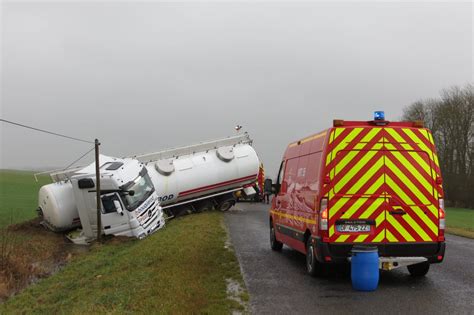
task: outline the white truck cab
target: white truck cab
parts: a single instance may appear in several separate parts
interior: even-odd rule
[[[113,158],[101,155],[99,159],[100,166],[101,206],[101,219],[103,234],[110,235],[144,238],[165,225],[162,209],[159,204],[157,194],[146,169],[142,163],[134,159],[123,159]],[[55,182],[41,188],[39,194],[39,211],[44,220],[44,225],[54,231],[63,231],[82,226],[82,231],[78,236],[77,233],[69,234],[69,238],[76,243],[88,243],[97,236],[97,216],[95,172],[95,163],[84,168],[61,172],[52,173],[51,176]]]

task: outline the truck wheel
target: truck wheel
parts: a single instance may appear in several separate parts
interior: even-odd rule
[[[279,242],[276,238],[275,231],[272,221],[271,223],[270,228],[270,241],[271,249],[275,251],[281,251],[283,246],[283,243]]]
[[[425,276],[428,272],[430,267],[430,265],[428,262],[424,262],[422,263],[406,266],[411,276],[416,277],[421,277]]]
[[[223,211],[227,211],[235,204],[235,200],[233,199],[222,200],[218,205],[218,210]]]
[[[306,243],[306,266],[308,274],[314,277],[322,275],[324,270],[324,265],[319,262],[318,261],[316,257],[315,252],[314,246],[311,240],[311,237],[309,237]]]

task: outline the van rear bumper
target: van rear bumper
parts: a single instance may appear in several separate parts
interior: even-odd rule
[[[443,242],[427,242],[423,243],[407,243],[385,244],[365,244],[369,246],[377,246],[380,257],[423,257],[427,258],[429,263],[439,263],[443,261],[444,257],[446,244]],[[325,243],[319,238],[314,238],[316,246],[316,254],[318,261],[329,263],[327,262],[341,263],[346,262],[354,245],[366,245],[364,244],[343,244]]]

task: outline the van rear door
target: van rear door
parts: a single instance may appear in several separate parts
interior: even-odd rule
[[[433,171],[434,155],[421,140],[413,141],[410,130],[380,127],[366,128],[336,128],[330,143],[326,169],[330,178],[331,188],[328,193],[329,203],[329,242],[344,243],[432,242],[437,240],[438,226],[437,192],[434,188],[435,175]]]
[[[418,133],[423,137],[426,130],[416,130],[416,134],[411,128],[385,128],[384,146],[385,150],[385,182],[388,208],[386,212],[386,242],[436,242],[438,237],[438,198],[435,186],[436,174],[434,170],[435,161],[433,152],[423,143],[423,139],[416,137]]]

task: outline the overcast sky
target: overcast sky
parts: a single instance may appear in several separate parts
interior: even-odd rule
[[[473,82],[472,3],[376,3],[372,2],[302,3],[285,2],[185,3],[148,2],[24,3],[2,2],[1,118],[87,139],[100,138],[102,153],[114,156],[151,152],[166,148],[235,134],[234,126],[239,123],[251,134],[257,151],[270,175],[275,174],[285,147],[291,141],[330,127],[333,119],[370,120],[374,110],[385,110],[388,119],[398,120],[405,106],[421,98],[436,97],[442,88]],[[37,133],[0,123],[1,143],[0,168],[43,168],[65,166],[89,149],[89,145]],[[85,162],[93,160],[91,154]]]

